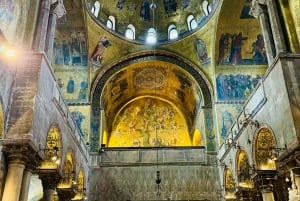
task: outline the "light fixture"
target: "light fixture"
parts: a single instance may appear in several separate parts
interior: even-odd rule
[[[100,155],[104,153],[105,151],[106,144],[101,144],[99,151],[98,151]]]
[[[156,5],[153,0],[152,1],[151,5],[150,3],[150,8],[152,11],[152,27],[148,29],[147,35],[146,38],[146,43],[150,45],[152,45],[156,44],[157,40],[157,32],[156,32],[154,24],[155,20],[155,13]]]

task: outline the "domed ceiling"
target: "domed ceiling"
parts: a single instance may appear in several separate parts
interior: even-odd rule
[[[87,0],[87,8],[90,14],[99,25],[109,30],[113,33],[122,38],[129,40],[125,33],[129,28],[133,33],[134,37],[133,41],[137,43],[145,43],[148,30],[152,27],[157,31],[158,43],[166,43],[175,41],[187,36],[202,27],[210,18],[218,4],[218,1],[208,0],[198,1],[200,0],[152,0],[113,0],[109,1],[103,0],[96,1],[92,0]],[[168,32],[171,30],[175,31],[175,37],[170,40]],[[115,25],[106,25],[109,23],[113,23]]]

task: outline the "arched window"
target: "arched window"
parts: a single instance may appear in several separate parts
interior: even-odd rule
[[[129,39],[134,40],[135,38],[135,27],[131,24],[129,24],[126,29],[125,33],[125,37]]]
[[[98,17],[100,10],[100,2],[99,1],[95,1],[93,6],[91,10],[91,12],[95,15],[93,16]]]
[[[171,24],[168,28],[168,36],[169,40],[172,40],[178,38],[178,32],[175,25],[173,24]]]
[[[107,22],[107,24],[106,24],[109,29],[115,30],[115,17],[113,16],[109,16]]]
[[[209,4],[208,0],[204,0],[202,3],[202,8],[206,16],[208,16],[210,14],[211,10],[211,6]]]
[[[196,26],[198,26],[196,21],[193,15],[189,15],[187,18],[187,21],[189,30],[193,30],[194,29],[198,27]]]
[[[155,44],[157,41],[157,37],[156,30],[153,28],[149,28],[148,30],[146,39],[146,43],[151,44]]]

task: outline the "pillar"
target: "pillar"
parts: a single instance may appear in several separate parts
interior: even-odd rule
[[[21,153],[17,154],[15,154],[9,153],[8,168],[7,174],[5,182],[4,190],[3,194],[2,201],[19,201],[19,199],[21,187],[22,182],[23,174],[25,167],[25,160]]]
[[[287,51],[284,37],[278,13],[278,9],[280,9],[276,7],[275,2],[274,0],[266,0],[270,22],[272,30],[272,33],[276,51],[276,55],[277,55],[282,52],[286,52]]]
[[[62,1],[58,1],[58,4],[53,5],[51,8],[50,14],[49,17],[47,29],[47,34],[46,38],[47,38],[45,46],[45,51],[47,55],[49,60],[51,61],[53,52],[53,47],[55,35],[57,19],[58,19],[65,15],[66,14],[66,10],[65,9]]]
[[[76,194],[76,192],[74,188],[72,187],[68,188],[57,188],[57,192],[59,199],[59,201],[69,201],[73,199],[71,198],[74,198]]]
[[[43,190],[43,201],[53,201],[56,188],[61,179],[61,177],[57,172],[55,169],[51,170],[47,170],[41,169],[39,173],[39,176],[42,182]]]
[[[264,38],[264,42],[266,51],[267,59],[267,60],[270,65],[273,61],[275,57],[276,51],[275,53],[275,48],[270,44],[274,43],[273,41],[271,28],[269,24],[268,23],[268,15],[264,9],[263,9],[261,4],[256,0],[254,0],[252,3],[250,14],[259,20],[262,32]]]
[[[27,201],[28,199],[28,197],[30,182],[32,174],[32,169],[30,168],[26,168],[23,175],[22,183],[21,187],[20,198],[19,200],[22,201]]]
[[[50,10],[51,0],[41,0],[40,2],[40,6],[37,24],[35,32],[35,38],[33,46],[33,49],[36,51],[43,52],[45,47],[46,36],[48,23]]]

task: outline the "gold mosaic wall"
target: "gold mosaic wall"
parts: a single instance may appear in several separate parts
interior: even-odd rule
[[[145,97],[134,101],[124,107],[117,116],[113,126],[114,129],[108,143],[108,147],[126,147],[149,146],[191,146],[191,140],[187,128],[186,122],[182,115],[174,105],[154,97]]]

